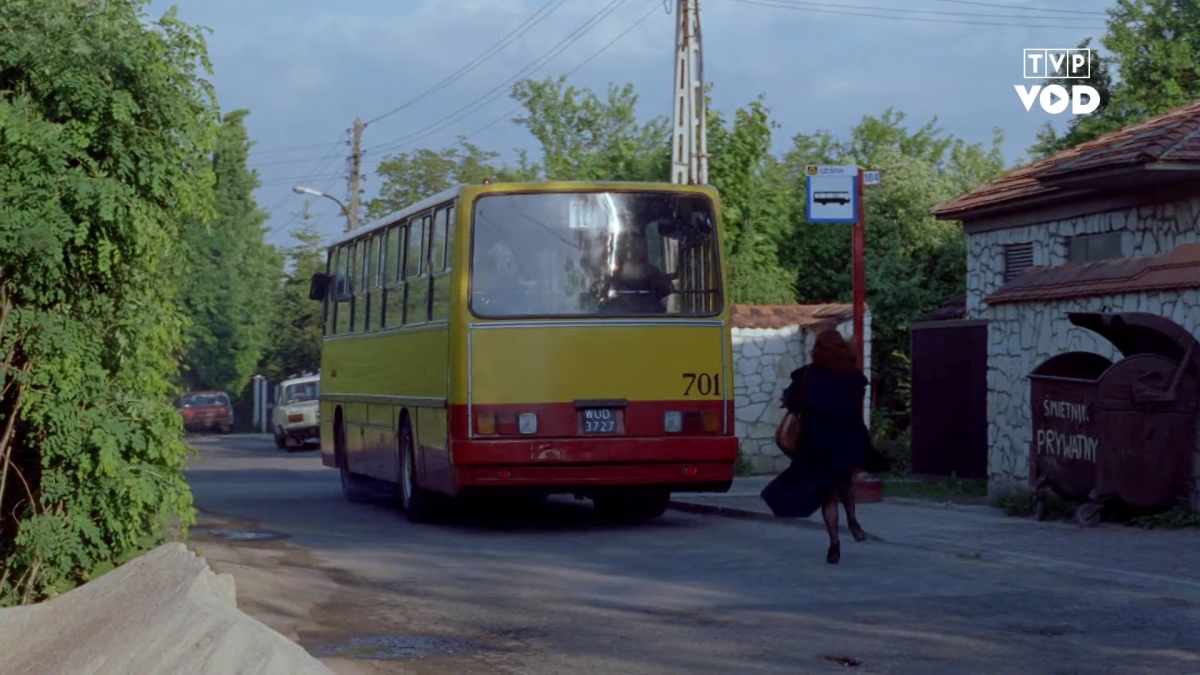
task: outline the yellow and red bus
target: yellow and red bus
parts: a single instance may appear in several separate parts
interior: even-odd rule
[[[310,296],[325,302],[320,401],[321,446],[324,465],[339,469],[346,499],[360,502],[382,484],[393,490],[411,521],[424,521],[450,497],[569,494],[592,499],[598,511],[623,517],[652,518],[665,512],[672,492],[729,490],[736,462],[732,357],[717,193],[712,187],[649,183],[550,182],[472,185],[448,190],[342,236],[329,247],[327,272],[315,276]]]

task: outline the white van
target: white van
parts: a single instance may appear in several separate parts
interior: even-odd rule
[[[275,392],[275,405],[272,416],[272,421],[275,444],[280,448],[287,448],[290,441],[294,441],[302,447],[309,439],[319,441],[319,389],[320,379],[319,375],[308,375],[285,380],[278,385]]]

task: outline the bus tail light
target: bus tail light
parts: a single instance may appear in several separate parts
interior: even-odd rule
[[[538,427],[538,421],[536,413],[521,413],[518,418],[518,429],[520,434],[536,434]]]
[[[496,430],[496,422],[494,414],[485,412],[476,416],[476,426],[477,430],[480,434],[489,435],[494,434]]]
[[[677,411],[665,412],[663,424],[664,431],[668,433],[677,433],[682,431],[683,421],[682,413]]]
[[[712,433],[719,431],[720,427],[720,417],[716,412],[710,411],[703,412],[703,427],[705,432]]]

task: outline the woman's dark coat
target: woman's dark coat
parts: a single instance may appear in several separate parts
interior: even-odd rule
[[[873,451],[870,433],[863,421],[862,407],[868,379],[860,372],[837,374],[815,365],[807,365],[791,373],[792,384],[783,393],[784,408],[801,417],[801,433],[797,450],[790,466],[765,487],[761,495],[776,516],[788,518],[805,518],[820,508],[828,494],[851,475]]]

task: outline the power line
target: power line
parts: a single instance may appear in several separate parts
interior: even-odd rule
[[[309,144],[277,148],[265,150],[261,150],[251,149],[250,154],[264,155],[269,154],[276,154],[290,152],[298,150],[320,148],[341,143],[341,141],[336,141],[332,143]]]
[[[777,4],[790,6],[803,7],[833,8],[853,10],[882,11],[903,14],[910,14],[942,16],[958,16],[980,18],[1024,19],[1031,18],[1076,21],[1081,21],[1086,19],[1068,19],[1064,17],[1032,17],[1028,15],[1014,14],[1002,14],[954,11],[902,9],[865,5],[851,5],[840,3],[832,3],[814,2],[806,0],[771,0]]]
[[[647,20],[658,11],[659,7],[654,7],[634,23],[619,34],[612,40],[570,70],[564,75],[569,78],[607,50]],[[524,106],[518,105],[510,110],[502,116],[477,129],[462,137],[465,140],[493,127],[503,121],[509,120],[514,115]]]
[[[365,122],[368,126],[412,106],[453,83],[484,63],[545,19],[562,6],[566,0],[550,0],[532,15],[473,60],[432,87],[401,105],[379,116]]]
[[[1080,10],[1027,7],[1017,6],[1005,4],[982,2],[971,0],[933,0],[940,2],[973,6],[990,7],[1023,11],[1067,14],[1069,15],[1074,14],[1090,16],[1108,16],[1107,12],[1100,12]]]
[[[990,21],[972,21],[957,19],[944,19],[845,11],[825,8],[832,7],[851,7],[844,5],[835,5],[793,2],[789,4],[783,4],[786,0],[777,0],[770,2],[759,0],[731,0],[739,3],[800,11],[872,18],[913,21],[929,23],[945,23],[950,24],[1004,26],[1031,28],[1083,29],[1094,28],[1104,29],[1104,26],[1094,26],[1059,24],[1052,25],[1020,23],[1009,23]],[[870,9],[895,12],[909,11],[878,8],[867,8]],[[1049,19],[1059,17],[1035,17]],[[1011,18],[1026,18],[1014,16]]]
[[[465,106],[435,122],[413,133],[372,149],[380,152],[399,148],[413,143],[440,131],[474,113],[506,91],[513,83],[530,74],[556,57],[580,39],[596,25],[628,0],[611,0],[604,8],[545,53],[506,81],[495,87]]]

